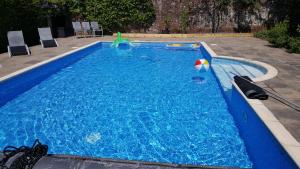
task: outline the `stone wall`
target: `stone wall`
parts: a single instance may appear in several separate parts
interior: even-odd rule
[[[170,33],[180,33],[180,16],[184,8],[188,10],[188,21],[189,19],[188,33],[205,32],[212,32],[213,8],[213,0],[152,0],[156,11],[156,20],[153,25],[149,30],[149,32],[156,33],[161,33],[165,30],[165,26],[166,18],[170,18]],[[244,31],[244,32],[261,30],[264,26],[264,24],[268,18],[269,11],[267,5],[266,0],[261,0],[260,6],[251,11],[242,11],[231,5],[230,6],[227,11],[219,15],[219,26],[218,32],[239,32]],[[241,25],[246,27],[244,29],[240,29]]]

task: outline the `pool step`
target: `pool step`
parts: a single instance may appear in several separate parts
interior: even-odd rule
[[[199,166],[187,165],[183,165],[164,163],[147,162],[139,161],[121,160],[101,158],[88,158],[76,156],[62,155],[48,155],[39,160],[32,169],[179,169],[177,168],[184,169],[243,169],[241,168],[224,167],[210,166]]]

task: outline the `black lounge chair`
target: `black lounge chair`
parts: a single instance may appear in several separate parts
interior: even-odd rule
[[[9,44],[7,48],[8,48],[8,53],[10,57],[18,55],[30,55],[30,51],[27,45],[25,44],[23,35],[22,31],[9,31],[7,34]]]
[[[51,32],[50,27],[45,27],[47,28],[38,28],[39,35],[40,37],[40,41],[43,48],[57,47],[58,45],[57,41],[53,38]]]

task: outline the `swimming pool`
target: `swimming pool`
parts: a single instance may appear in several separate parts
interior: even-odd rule
[[[198,73],[193,66],[195,60],[202,58],[200,50],[176,50],[166,48],[165,44],[141,44],[126,50],[111,48],[109,43],[104,43],[88,55],[77,62],[66,67],[4,105],[0,109],[0,118],[8,123],[1,123],[0,136],[0,142],[1,148],[7,145],[30,145],[36,137],[50,146],[50,153],[70,154],[123,159],[190,164],[248,167],[252,165],[248,157],[242,140],[239,136],[238,131],[216,80],[212,72]],[[201,81],[194,81],[195,77],[200,77]]]
[[[205,54],[202,50],[189,48],[179,49],[166,47],[166,43],[135,43],[135,47],[124,49],[111,48],[109,43],[96,43],[87,48],[78,51],[7,80],[0,83],[0,120],[6,122],[0,124],[0,148],[10,145],[20,146],[29,145],[37,138],[50,146],[50,153],[61,154],[66,154],[121,159],[187,164],[217,166],[228,166],[246,168],[251,168],[259,162],[254,158],[253,147],[247,145],[254,143],[248,141],[247,136],[241,137],[245,132],[240,130],[244,124],[236,120],[235,111],[229,107],[227,100],[225,100],[222,85],[216,77],[213,69],[203,73],[196,72],[193,66],[196,59],[203,58]],[[237,103],[239,103],[241,99],[237,99]]]

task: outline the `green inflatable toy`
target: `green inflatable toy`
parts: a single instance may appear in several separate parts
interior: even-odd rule
[[[125,38],[122,38],[121,33],[119,32],[117,32],[117,36],[116,41],[115,39],[112,45],[114,47],[118,48],[120,44],[127,44],[131,46],[132,46],[132,44],[129,39]]]

